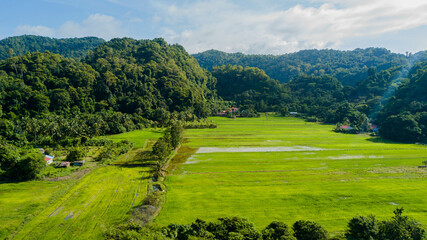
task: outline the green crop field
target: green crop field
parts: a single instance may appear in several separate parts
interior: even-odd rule
[[[13,239],[102,239],[103,231],[107,229],[112,225],[123,222],[129,217],[129,213],[132,208],[139,205],[146,195],[149,176],[150,167],[137,165],[142,163],[138,156],[139,152],[144,151],[144,148],[134,148],[130,153],[121,156],[113,165],[97,167],[81,179],[72,179],[51,182],[47,181],[34,181],[18,183],[6,183],[0,184],[0,239],[6,238],[14,234]],[[136,140],[136,147],[143,147],[147,139],[157,139],[162,133],[158,131],[144,130],[112,136],[113,140],[129,139],[131,141]]]
[[[163,134],[163,130],[161,129],[154,129],[148,130],[150,131],[143,129],[145,130],[138,130],[130,132],[114,135],[107,136],[109,140],[110,139],[114,142],[118,142],[122,140],[128,140],[134,143],[134,148],[143,148],[145,145],[147,141],[145,140],[149,139],[153,139],[154,140],[158,138]]]
[[[189,223],[198,218],[209,220],[227,216],[239,216],[247,218],[262,229],[274,219],[290,224],[300,219],[313,220],[323,225],[328,231],[335,232],[344,230],[349,219],[356,215],[375,214],[380,220],[392,217],[395,207],[404,207],[406,214],[427,225],[427,172],[425,168],[419,168],[423,160],[427,160],[427,147],[421,145],[392,143],[379,138],[362,135],[339,134],[332,131],[333,126],[305,122],[301,119],[274,117],[253,119],[243,118],[232,119],[222,118],[211,118],[218,123],[218,129],[195,129],[185,131],[186,141],[175,158],[165,182],[168,190],[166,203],[155,222],[160,225],[166,225],[170,223]]]

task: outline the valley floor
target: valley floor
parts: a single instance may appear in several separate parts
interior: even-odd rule
[[[392,143],[379,138],[360,135],[339,134],[332,131],[333,126],[306,122],[296,118],[271,117],[263,118],[244,118],[231,119],[225,118],[211,118],[218,123],[218,129],[195,129],[186,131],[186,141],[170,165],[169,174],[165,182],[168,191],[166,203],[155,222],[160,225],[166,225],[170,223],[189,223],[198,218],[212,220],[227,216],[239,216],[250,219],[258,228],[263,228],[275,219],[290,224],[301,219],[317,221],[329,231],[335,232],[344,230],[349,219],[354,216],[374,214],[380,219],[389,219],[396,207],[404,207],[406,214],[427,225],[427,170],[419,167],[427,157],[427,147],[421,145]]]

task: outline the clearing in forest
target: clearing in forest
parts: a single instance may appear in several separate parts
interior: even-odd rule
[[[393,143],[374,137],[336,133],[332,131],[333,126],[306,122],[300,119],[279,117],[259,118],[241,118],[233,119],[213,117],[218,124],[218,129],[194,129],[185,131],[186,140],[171,165],[165,182],[168,191],[166,203],[155,221],[162,226],[171,223],[189,223],[198,218],[206,220],[214,220],[220,217],[233,216],[244,217],[255,223],[257,227],[263,228],[273,220],[278,220],[290,224],[300,219],[313,220],[325,226],[328,231],[343,231],[349,219],[356,215],[375,214],[380,220],[391,217],[396,206],[405,208],[405,213],[427,226],[427,170],[419,167],[427,155],[427,147],[422,145]]]

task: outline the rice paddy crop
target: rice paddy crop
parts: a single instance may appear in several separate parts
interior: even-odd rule
[[[113,225],[124,222],[128,217],[132,209],[140,204],[146,195],[151,168],[142,164],[144,160],[139,157],[139,152],[144,151],[143,147],[148,139],[156,139],[163,134],[158,131],[144,130],[112,136],[113,141],[125,139],[136,140],[136,147],[129,153],[121,156],[114,164],[95,168],[85,176],[80,179],[70,179],[62,181],[34,181],[18,183],[6,183],[0,184],[0,238],[27,239],[103,239],[103,232]]]
[[[332,131],[333,126],[307,122],[294,118],[270,117],[266,118],[237,118],[236,120],[224,118],[211,118],[218,122],[218,129],[192,129],[185,132],[186,141],[171,165],[165,182],[168,190],[166,203],[155,222],[161,225],[172,223],[189,223],[198,218],[209,220],[227,216],[239,216],[244,217],[255,223],[261,229],[275,219],[290,224],[301,219],[316,221],[332,232],[344,230],[349,219],[356,215],[375,214],[380,220],[391,217],[396,206],[403,207],[408,215],[427,225],[427,170],[419,167],[427,157],[427,147],[421,145],[393,143],[377,137],[336,133]],[[254,151],[246,149],[259,149]],[[273,151],[277,149],[284,151]]]

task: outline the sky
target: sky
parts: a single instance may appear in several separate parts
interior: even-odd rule
[[[0,0],[0,39],[27,34],[61,38],[92,36],[100,37],[106,40],[118,37],[129,37],[137,39],[150,39],[162,37],[171,44],[176,43],[183,45],[189,53],[196,53],[212,49],[228,52],[241,52],[249,54],[272,54],[277,55],[307,49],[328,49],[351,50],[356,48],[383,47],[395,52],[416,52],[427,49],[427,0],[305,0],[301,1],[289,0],[182,0],[178,1],[164,0]]]

